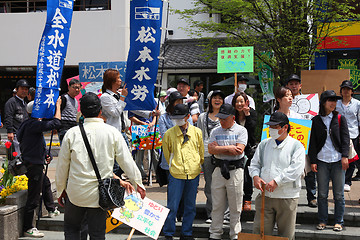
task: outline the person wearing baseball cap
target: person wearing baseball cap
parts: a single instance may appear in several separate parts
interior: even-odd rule
[[[250,176],[253,178],[254,186],[258,189],[265,192],[265,201],[264,212],[266,221],[264,227],[265,235],[272,235],[274,226],[276,221],[278,228],[278,235],[290,239],[295,239],[295,228],[298,200],[300,195],[301,185],[301,179],[305,165],[305,149],[301,142],[289,136],[290,126],[288,117],[283,112],[275,112],[270,116],[270,120],[264,124],[269,125],[269,133],[270,137],[260,142],[252,159],[249,169]],[[256,211],[255,215],[253,233],[260,234],[261,202],[261,193],[256,197],[255,204]]]
[[[197,190],[199,183],[199,177],[201,170],[201,165],[204,161],[204,148],[201,130],[189,124],[190,112],[188,106],[184,104],[177,104],[174,109],[170,117],[174,122],[175,126],[166,131],[163,137],[162,146],[165,158],[169,165],[168,189],[167,202],[167,206],[170,210],[163,228],[163,232],[167,240],[172,240],[176,230],[176,217],[180,201],[183,196],[184,202],[184,211],[180,239],[185,240],[193,240],[192,231],[192,227],[196,212],[196,200]]]
[[[4,123],[7,129],[8,140],[13,142],[16,152],[20,153],[19,143],[16,138],[16,132],[20,126],[22,122],[29,118],[27,111],[27,104],[24,100],[28,93],[30,86],[26,79],[19,79],[16,84],[16,95],[12,97],[5,103],[4,112],[5,116],[4,117]]]
[[[301,94],[300,91],[302,86],[300,77],[299,76],[295,74],[291,74],[286,80],[286,87],[288,87],[292,92],[294,96],[294,97]]]
[[[215,168],[212,177],[211,193],[212,201],[212,211],[211,215],[212,219],[211,225],[209,230],[210,234],[210,239],[221,239],[223,232],[223,225],[224,213],[228,203],[230,214],[230,230],[229,234],[230,239],[237,239],[237,235],[241,230],[241,226],[240,217],[242,209],[243,193],[243,181],[245,161],[244,155],[244,150],[248,140],[247,130],[242,126],[238,125],[235,121],[235,110],[233,106],[226,103],[220,106],[219,112],[214,116],[220,118],[220,125],[211,131],[208,147],[208,152],[213,155],[213,159],[215,163]]]
[[[318,224],[316,228],[319,230],[325,229],[328,221],[328,201],[329,181],[332,180],[332,187],[335,205],[334,212],[334,220],[335,224],[333,230],[336,231],[342,231],[344,222],[343,217],[345,209],[344,191],[345,179],[345,172],[349,167],[348,162],[350,143],[350,136],[347,121],[344,115],[339,115],[336,110],[337,100],[342,99],[333,90],[323,91],[320,97],[320,103],[319,114],[312,119],[312,127],[308,155],[310,159],[312,172],[317,173],[318,193]]]
[[[348,125],[350,138],[352,140],[355,151],[360,156],[359,132],[360,120],[360,101],[352,97],[354,92],[354,88],[352,82],[348,80],[344,80],[340,86],[340,92],[342,99],[337,100],[336,110],[340,114],[345,117]],[[358,168],[358,172],[354,178],[360,181],[360,176],[359,165],[358,160],[349,164],[349,168],[347,170],[345,174],[345,180],[344,191],[348,193],[351,189],[352,181],[352,176],[354,172],[356,167]]]

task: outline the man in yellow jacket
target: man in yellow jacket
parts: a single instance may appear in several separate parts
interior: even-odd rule
[[[167,202],[167,207],[171,210],[164,225],[163,232],[167,240],[172,240],[175,232],[175,220],[180,200],[183,195],[184,200],[184,210],[180,240],[193,240],[192,233],[192,226],[194,218],[196,214],[196,199],[197,189],[199,182],[199,175],[201,171],[201,165],[204,161],[204,148],[201,129],[190,125],[187,120],[190,116],[188,105],[179,104],[174,107],[174,111],[171,118],[176,125],[165,132],[163,139],[163,150],[165,158],[169,165],[169,178]]]

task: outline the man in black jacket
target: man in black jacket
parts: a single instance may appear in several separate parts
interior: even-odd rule
[[[60,214],[55,207],[51,189],[51,184],[47,176],[43,173],[45,158],[48,164],[51,160],[50,156],[46,155],[46,146],[43,132],[52,130],[58,128],[61,124],[60,120],[61,118],[60,107],[61,103],[61,99],[59,98],[56,104],[56,111],[54,117],[54,119],[46,121],[38,118],[30,118],[22,123],[17,132],[17,136],[19,141],[23,159],[26,163],[27,167],[27,171],[26,175],[28,178],[28,195],[25,207],[24,222],[24,235],[30,237],[39,238],[44,237],[43,233],[39,232],[37,228],[33,226],[33,218],[35,210],[39,204],[40,198],[40,193],[43,192],[42,196],[46,207],[49,213],[49,217]],[[28,104],[28,113],[32,112],[33,101]]]
[[[4,122],[7,129],[8,140],[13,142],[16,152],[20,153],[19,144],[15,134],[19,127],[21,123],[29,118],[26,109],[27,103],[23,100],[28,94],[29,89],[30,85],[28,83],[25,79],[20,79],[16,84],[16,95],[10,98],[5,104],[4,113],[5,113]]]

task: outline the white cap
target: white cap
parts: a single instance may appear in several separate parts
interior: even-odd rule
[[[32,113],[34,101],[30,101],[27,105],[27,112],[31,114]]]

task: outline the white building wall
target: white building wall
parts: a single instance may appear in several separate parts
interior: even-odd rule
[[[188,26],[188,24],[186,20],[182,19],[181,18],[179,14],[175,14],[172,10],[178,10],[191,9],[194,7],[193,2],[193,0],[169,0],[170,6],[169,19],[168,28],[169,30],[173,30],[174,35],[168,35],[168,39],[170,40],[187,39],[192,38],[196,38],[196,36],[189,35],[189,34],[190,33],[185,30]],[[211,19],[209,15],[210,14],[200,14],[193,17],[193,19],[197,21],[207,21],[214,20],[214,14],[212,18]],[[167,4],[165,1],[164,8],[164,14],[163,16],[164,22],[163,26],[165,26],[166,16]],[[206,34],[204,33],[203,37],[210,37],[214,35],[215,34]]]
[[[119,0],[112,0],[112,10],[102,11],[74,11],[73,16],[72,25],[70,33],[66,62],[65,66],[76,65],[80,62],[113,61],[126,61],[129,48],[129,12],[130,6],[129,1]],[[36,12],[34,13],[4,13],[0,14],[0,66],[36,66],[39,43],[45,25],[46,17],[46,13]]]

